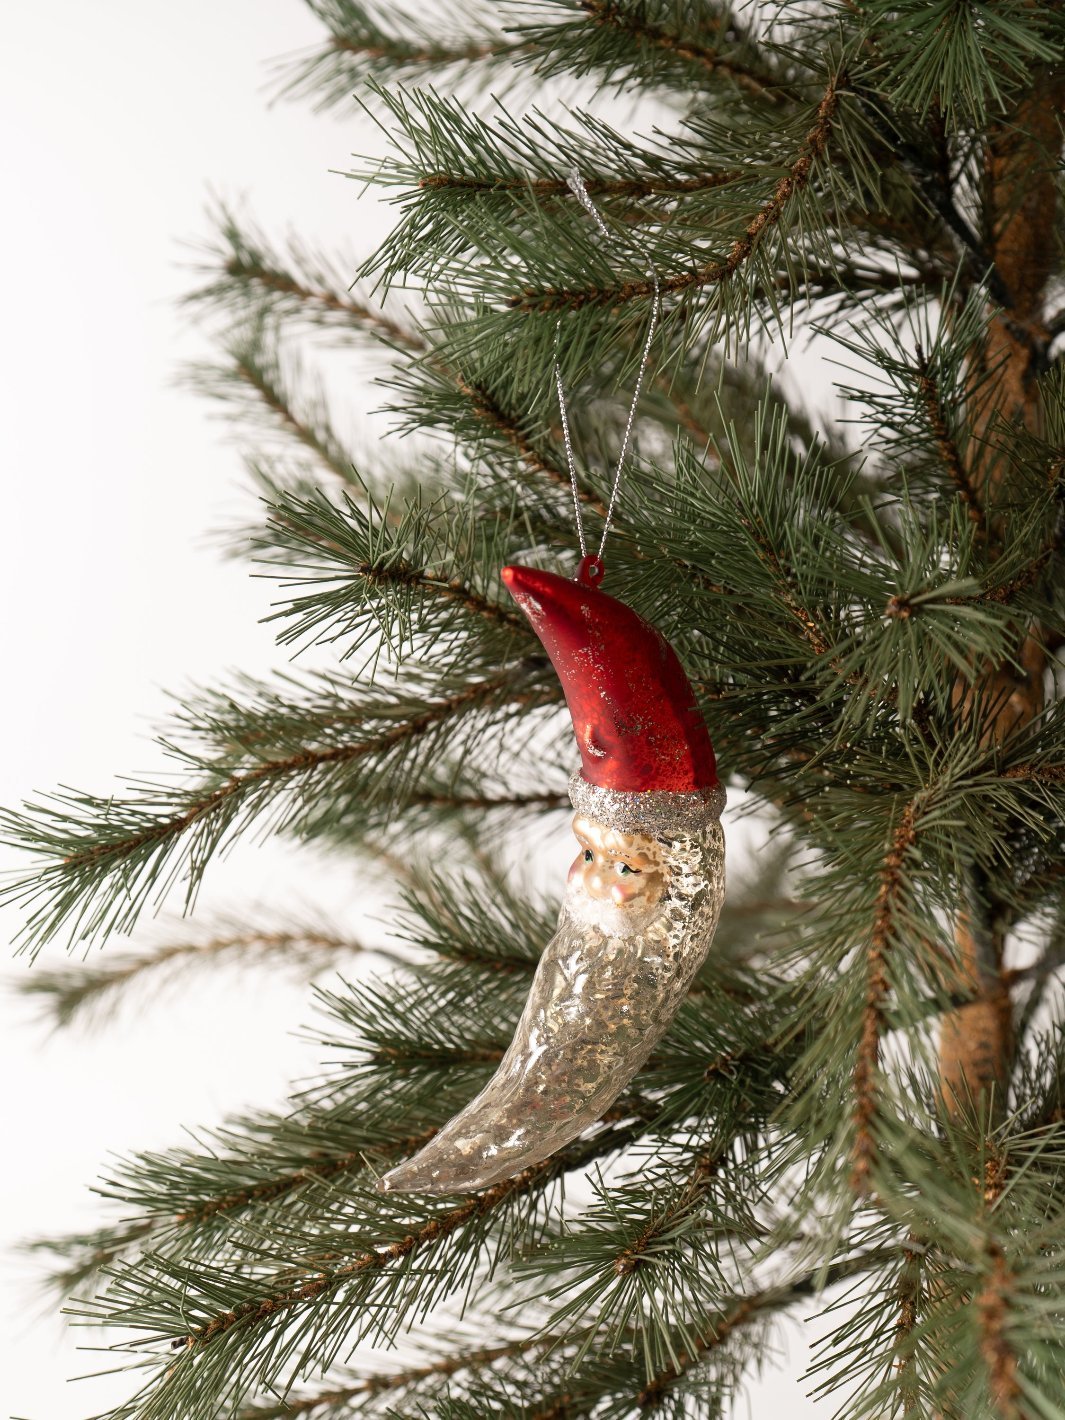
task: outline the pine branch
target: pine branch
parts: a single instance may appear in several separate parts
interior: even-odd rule
[[[743,1118],[715,1124],[712,1138],[695,1140],[682,1149],[661,1148],[656,1154],[637,1161],[626,1177],[608,1187],[600,1177],[595,1180],[595,1203],[559,1235],[521,1260],[519,1277],[538,1276],[547,1287],[546,1299],[558,1304],[545,1325],[557,1330],[564,1324],[586,1326],[589,1345],[597,1338],[625,1335],[649,1368],[662,1366],[675,1354],[678,1340],[692,1340],[696,1327],[693,1320],[715,1304],[720,1293],[725,1263],[718,1255],[725,1238],[742,1256],[759,1232],[748,1193],[753,1178],[734,1155],[738,1143],[731,1130],[734,1124],[752,1137],[757,1128],[754,1109]]]
[[[232,316],[242,324],[268,316],[276,321],[352,338],[373,337],[398,350],[420,355],[426,348],[425,338],[417,328],[396,320],[368,301],[353,296],[343,271],[357,267],[354,258],[342,263],[308,250],[291,238],[284,250],[277,249],[253,224],[241,222],[233,211],[222,204],[211,214],[217,232],[216,245],[207,247],[199,270],[207,279],[206,284],[184,299],[193,310],[213,309]]]
[[[48,1256],[50,1261],[42,1284],[62,1302],[73,1296],[84,1295],[85,1291],[99,1282],[102,1271],[143,1244],[154,1233],[154,1219],[138,1218],[115,1226],[99,1228],[89,1233],[79,1233],[31,1240],[22,1245],[25,1252],[35,1259]]]
[[[135,1214],[93,1233],[40,1240],[32,1249],[64,1259],[63,1265],[52,1270],[51,1282],[64,1297],[84,1295],[85,1286],[139,1251],[164,1252],[172,1259],[204,1250],[219,1253],[223,1240],[244,1230],[253,1235],[281,1205],[290,1214],[321,1215],[332,1201],[358,1191],[375,1164],[398,1161],[424,1145],[437,1130],[437,1122],[411,1131],[380,1105],[387,1070],[376,1069],[344,1086],[328,1103],[296,1101],[294,1113],[238,1119],[206,1137],[201,1154],[182,1151],[136,1156],[103,1182],[98,1190]],[[443,1112],[462,1100],[463,1075],[453,1091],[433,1081]],[[406,1116],[413,1120],[418,1112],[410,1107]]]
[[[309,1395],[289,1398],[277,1405],[253,1405],[238,1411],[233,1420],[285,1420],[292,1416],[315,1415],[318,1411],[335,1409],[338,1414],[350,1413],[349,1402],[357,1402],[360,1397],[374,1397],[415,1386],[419,1381],[438,1378],[445,1379],[465,1371],[481,1371],[499,1361],[530,1353],[547,1352],[557,1345],[570,1340],[569,1336],[548,1335],[538,1332],[511,1342],[446,1355],[434,1362],[393,1372],[362,1377],[347,1384],[335,1385],[328,1390]]]
[[[360,3],[356,0],[310,0],[313,9],[331,33],[326,43],[306,57],[279,65],[278,95],[288,97],[313,97],[319,111],[349,102],[373,80],[390,85],[423,80],[430,74],[438,85],[446,74],[507,85],[510,66],[530,53],[530,45],[520,31],[503,30],[494,7],[478,3],[464,5],[458,24],[450,15],[434,15],[431,24],[419,13],[400,6]]]
[[[599,71],[612,87],[638,82],[672,87],[725,80],[725,94],[731,91],[774,106],[795,97],[786,66],[770,59],[770,48],[743,31],[731,9],[723,6],[678,7],[665,0],[630,5],[623,0],[555,0],[556,7],[573,18],[559,23],[521,26],[532,52],[528,61],[541,76]]]
[[[302,1189],[335,1180],[344,1175],[365,1173],[367,1168],[366,1150],[358,1150],[311,1162],[305,1167],[210,1198],[201,1200],[174,1215],[172,1222],[178,1227],[194,1227],[205,1222],[267,1204],[273,1204]],[[386,1144],[375,1144],[375,1152],[383,1156],[401,1157],[406,1153],[422,1147],[436,1131],[427,1130]]]
[[[832,645],[812,611],[804,605],[793,573],[783,565],[767,531],[756,516],[741,518],[742,525],[758,548],[760,559],[768,569],[777,587],[780,599],[803,638],[819,658],[827,660],[843,679],[854,685],[860,685],[861,681],[856,675],[843,669],[838,659],[831,656]]]
[[[352,462],[340,454],[339,449],[308,421],[296,412],[278,383],[260,366],[238,356],[234,360],[233,370],[236,376],[249,387],[286,432],[319,458],[326,468],[344,482],[350,482],[352,477]]]
[[[277,332],[269,332],[260,321],[227,340],[225,366],[195,366],[188,372],[188,383],[197,392],[240,409],[309,451],[322,471],[346,486],[359,486],[352,459],[333,430],[327,403],[320,390],[300,400],[292,392],[301,381],[301,371],[291,359],[286,370],[276,350]]]
[[[656,1408],[669,1393],[689,1372],[703,1364],[714,1350],[725,1345],[736,1331],[750,1324],[767,1310],[781,1308],[820,1294],[842,1281],[882,1265],[891,1255],[890,1251],[878,1248],[824,1268],[820,1267],[789,1283],[733,1298],[705,1325],[695,1347],[680,1352],[674,1363],[651,1378],[634,1399],[634,1403],[640,1411]]]
[[[724,260],[715,260],[693,271],[659,275],[657,288],[666,296],[726,283],[739,271],[758,249],[767,234],[781,223],[793,198],[804,191],[813,178],[815,167],[826,151],[837,109],[839,94],[846,81],[844,76],[833,76],[816,110],[815,119],[786,175],[780,179],[773,194],[749,220],[742,235],[735,240]],[[589,305],[616,307],[634,300],[648,299],[654,294],[655,284],[648,279],[633,279],[619,285],[579,289],[529,290],[510,298],[510,306],[526,312],[575,311]]]
[[[281,493],[271,504],[267,535],[271,564],[281,563],[287,595],[271,619],[289,623],[278,636],[280,644],[344,641],[344,656],[351,656],[373,637],[386,645],[393,668],[401,666],[406,654],[432,645],[465,643],[466,658],[488,667],[513,656],[515,637],[532,649],[527,623],[517,611],[498,602],[498,568],[508,560],[512,531],[508,520],[481,520],[471,502],[465,519],[454,494],[430,501],[415,494],[394,514],[390,497],[381,505],[366,488],[357,501],[346,495],[339,505],[319,492],[309,497]],[[456,608],[467,614],[458,626],[455,621]]]
[[[651,22],[636,8],[628,8],[615,0],[578,0],[593,25],[613,29],[632,37],[643,48],[661,51],[670,58],[682,61],[711,75],[723,75],[733,80],[737,87],[757,97],[777,101],[783,97],[779,81],[757,72],[734,56],[724,54],[720,48],[684,38],[664,26]]]
[[[966,6],[930,6],[918,0],[889,5],[883,0],[872,0],[862,6],[863,14],[876,38],[883,88],[895,105],[924,117],[934,112],[947,129],[954,132],[985,124],[991,114],[1001,111],[1010,97],[1031,85],[1037,67],[1057,60],[1060,48],[1051,40],[1053,32],[1043,16],[1025,6],[986,12]]]
[[[554,909],[539,909],[488,864],[478,876],[449,881],[429,873],[404,895],[408,913],[396,924],[396,935],[417,953],[409,963],[417,977],[322,998],[342,1021],[356,1021],[359,1064],[327,1087],[325,1100],[303,1098],[291,1113],[235,1121],[208,1137],[198,1155],[182,1151],[138,1157],[123,1166],[101,1191],[119,1200],[128,1217],[115,1228],[40,1244],[66,1261],[53,1280],[80,1285],[138,1245],[173,1256],[221,1249],[223,1239],[241,1231],[257,1232],[282,1203],[287,1217],[318,1215],[343,1205],[374,1163],[393,1162],[425,1144],[437,1127],[467,1096],[467,1080],[480,1077],[484,1063],[497,1061],[521,1004],[498,979],[499,968],[521,966],[520,992],[553,925]],[[480,1012],[469,982],[471,966],[486,971],[485,1024],[471,1048],[472,1018]],[[450,981],[448,971],[424,966],[426,955],[463,965]],[[329,1041],[328,1049],[350,1052],[349,1041]]]
[[[118,1272],[107,1297],[88,1313],[97,1319],[158,1333],[176,1325],[182,1329],[170,1345],[182,1355],[164,1365],[140,1395],[154,1406],[170,1404],[188,1413],[202,1414],[221,1384],[237,1402],[253,1383],[252,1364],[259,1384],[269,1386],[289,1362],[296,1347],[315,1357],[317,1365],[327,1365],[348,1336],[351,1309],[359,1307],[366,1318],[374,1315],[373,1296],[387,1298],[392,1321],[380,1313],[372,1327],[390,1335],[414,1300],[412,1260],[434,1256],[437,1269],[436,1286],[442,1286],[447,1267],[462,1266],[463,1249],[492,1228],[505,1227],[517,1206],[535,1202],[552,1180],[618,1149],[632,1139],[637,1124],[612,1125],[591,1140],[579,1141],[544,1163],[459,1204],[423,1210],[412,1202],[408,1208],[424,1221],[393,1220],[379,1240],[353,1239],[350,1219],[344,1225],[345,1246],[340,1235],[309,1265],[274,1273],[276,1286],[267,1277],[251,1278],[237,1288],[235,1281],[152,1257],[152,1272],[140,1277],[129,1269]],[[241,1386],[231,1391],[226,1369],[238,1347],[249,1359]],[[232,1306],[212,1312],[209,1307],[227,1286],[236,1293]],[[278,1333],[302,1313],[306,1320],[282,1342]],[[375,1194],[371,1205],[378,1214],[384,1206]],[[448,1247],[453,1261],[447,1265],[440,1254]],[[200,1301],[194,1301],[190,1287],[200,1288]],[[189,1324],[199,1311],[204,1320]]]
[[[935,587],[926,587],[913,592],[893,594],[884,608],[884,616],[890,619],[907,620],[941,606],[974,608],[983,605],[1007,607],[1039,584],[1049,563],[1059,553],[1058,538],[1054,537],[1043,546],[1035,556],[1025,561],[1016,573],[1009,575],[1009,562],[999,557],[992,566],[993,579],[989,576],[982,587],[976,580],[960,588],[965,594],[951,594],[947,587],[958,583]]]
[[[23,995],[40,1000],[57,1028],[76,1020],[100,1025],[126,997],[127,989],[149,978],[155,991],[188,968],[270,964],[309,977],[334,965],[339,960],[369,951],[399,961],[386,947],[370,947],[325,928],[294,926],[282,929],[254,928],[236,923],[203,930],[183,941],[168,941],[139,953],[110,957],[104,966],[77,965],[48,971],[38,969],[19,983]]]
[[[380,770],[394,763],[397,792],[411,770],[404,757],[457,719],[502,705],[530,705],[541,697],[510,670],[476,680],[418,709],[385,699],[352,709],[329,730],[341,738],[334,744],[303,743],[276,757],[251,756],[252,764],[231,771],[225,755],[214,761],[185,756],[207,779],[184,790],[146,784],[125,801],[73,794],[59,795],[22,816],[7,811],[0,820],[5,841],[45,861],[5,889],[6,900],[40,905],[29,915],[23,935],[27,946],[47,940],[67,923],[78,940],[131,927],[149,895],[183,876],[187,901],[191,901],[208,862],[221,845],[252,818],[272,809],[275,831],[299,821],[306,799],[337,790],[365,765]],[[312,721],[313,733],[320,735],[328,726]],[[245,751],[254,750],[254,739],[245,741]]]
[[[309,310],[343,317],[344,329],[365,330],[390,344],[415,354],[425,353],[426,345],[424,338],[416,329],[403,325],[368,304],[340,296],[333,292],[304,285],[283,271],[252,262],[242,266],[232,258],[225,266],[225,276],[246,285],[252,298],[265,299],[274,308],[280,307],[305,313]]]
[[[744,174],[739,169],[727,169],[691,175],[670,174],[612,179],[608,177],[581,176],[585,190],[594,198],[624,198],[639,201],[655,198],[671,198],[714,190],[740,180]],[[539,201],[555,197],[572,200],[572,191],[568,179],[554,177],[538,178],[525,175],[509,176],[485,176],[474,174],[440,172],[426,174],[418,178],[417,185],[424,189],[444,190],[453,189],[464,194],[515,193],[532,196]]]
[[[567,491],[571,488],[570,474],[555,459],[544,452],[523,428],[520,420],[503,406],[484,385],[470,382],[456,371],[445,376],[452,381],[457,391],[467,399],[474,414],[487,429],[516,452],[523,464],[534,473],[545,478],[557,488]],[[606,505],[600,497],[579,482],[575,493],[580,502],[601,517],[606,517]]]

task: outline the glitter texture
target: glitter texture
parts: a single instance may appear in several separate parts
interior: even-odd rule
[[[593,784],[576,771],[571,777],[569,784],[570,800],[577,811],[606,826],[625,832],[645,832],[657,836],[672,836],[679,831],[697,835],[707,825],[719,819],[725,803],[725,791],[720,785],[692,792],[644,791],[629,792],[605,789]]]
[[[555,934],[542,955],[516,1032],[493,1079],[424,1149],[378,1181],[382,1192],[463,1193],[485,1188],[549,1157],[602,1116],[645,1062],[670,1025],[711,945],[724,893],[724,842],[719,817],[725,795],[720,788],[691,792],[625,792],[593,786],[576,774],[569,787],[576,810],[612,834],[632,835],[634,849],[651,834],[665,887],[653,902],[614,907],[590,899],[578,873],[572,874]]]

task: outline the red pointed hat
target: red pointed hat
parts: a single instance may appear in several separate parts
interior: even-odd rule
[[[718,782],[713,747],[690,684],[674,650],[662,635],[629,607],[601,591],[592,579],[602,576],[602,563],[588,557],[582,565],[581,580],[569,580],[552,573],[516,565],[503,567],[501,577],[541,641],[562,684],[581,754],[583,779],[598,787],[625,792],[660,791],[689,792],[713,788]]]

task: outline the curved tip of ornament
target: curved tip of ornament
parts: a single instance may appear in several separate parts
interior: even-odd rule
[[[420,1194],[431,1195],[445,1193],[460,1193],[464,1191],[461,1187],[446,1184],[442,1185],[434,1179],[432,1172],[420,1166],[414,1167],[406,1164],[399,1166],[377,1179],[375,1186],[377,1192],[383,1194]]]
[[[434,1184],[432,1171],[420,1164],[416,1156],[392,1169],[378,1178],[375,1185],[376,1191],[382,1194],[405,1193],[403,1194],[432,1193],[440,1191]]]
[[[531,608],[536,610],[545,605],[553,606],[562,599],[563,605],[571,591],[576,591],[573,582],[552,572],[519,564],[509,564],[501,569],[500,576],[505,587],[528,615]]]
[[[450,1195],[464,1195],[478,1191],[495,1180],[494,1176],[485,1177],[483,1169],[467,1160],[454,1158],[446,1150],[442,1155],[434,1151],[428,1158],[418,1153],[376,1179],[375,1190],[382,1194],[418,1194],[431,1196]]]

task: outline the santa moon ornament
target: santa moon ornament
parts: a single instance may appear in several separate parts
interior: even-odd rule
[[[599,589],[604,567],[600,557],[585,556],[576,581],[520,565],[503,568],[502,578],[543,644],[563,686],[583,763],[569,784],[579,851],[570,871],[557,929],[543,953],[514,1036],[492,1080],[420,1152],[381,1177],[381,1191],[438,1194],[466,1193],[497,1183],[549,1157],[603,1115],[642,1066],[668,1028],[710,947],[724,893],[723,790],[719,785],[710,737],[679,659],[661,634],[628,607]]]

